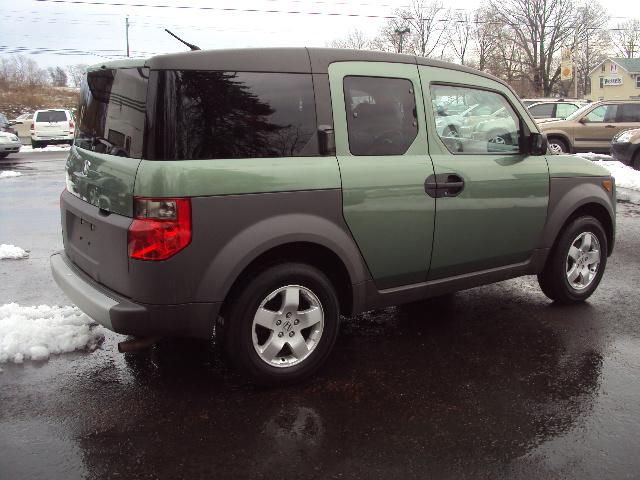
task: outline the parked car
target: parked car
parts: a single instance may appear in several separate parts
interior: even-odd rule
[[[579,102],[586,103],[585,101],[576,99],[565,98],[561,97],[562,98],[532,98],[522,99],[522,102],[527,108],[536,103],[547,102]]]
[[[547,134],[550,151],[554,153],[575,152],[586,152],[605,153],[609,152],[611,140],[617,133],[623,130],[640,127],[640,100],[612,100],[592,103],[581,108],[562,121],[547,122],[539,124],[541,131]]]
[[[561,119],[565,119],[570,115],[576,111],[582,106],[586,104],[585,102],[554,101],[552,102],[539,102],[528,106],[529,111],[537,122]]]
[[[34,114],[34,118],[31,130],[31,138],[32,148],[42,148],[50,144],[72,144],[74,136],[75,124],[72,113],[68,110],[64,109],[48,109],[46,110],[37,110]]]
[[[15,134],[7,132],[0,131],[0,159],[6,158],[10,153],[15,153],[19,152],[21,145],[19,139]]]
[[[6,116],[2,114],[0,114],[0,132],[5,132],[9,133],[14,134],[16,133]]]
[[[611,154],[615,160],[619,161],[626,165],[632,166],[635,170],[640,170],[640,128],[636,128],[621,132],[612,138],[611,149]]]
[[[30,133],[33,122],[33,113],[23,113],[10,122],[18,136],[23,138],[30,137]]]
[[[259,383],[284,384],[307,378],[325,362],[336,341],[340,316],[418,300],[523,275],[537,274],[543,293],[559,303],[584,302],[600,283],[615,240],[615,183],[606,169],[570,154],[548,160],[546,139],[512,89],[502,81],[471,68],[408,55],[313,48],[196,51],[100,65],[89,69],[82,90],[77,136],[66,163],[66,189],[60,197],[64,251],[50,257],[54,280],[79,308],[110,330],[144,339],[160,336],[215,337],[239,369]],[[441,136],[436,129],[435,106],[448,104],[455,98],[465,98],[494,112],[498,104],[513,121],[515,142],[498,144],[485,139]]]

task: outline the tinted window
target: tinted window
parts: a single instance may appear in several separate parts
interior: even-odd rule
[[[541,104],[530,106],[529,110],[534,118],[553,118],[553,111],[556,104],[548,103]]]
[[[42,111],[37,113],[35,121],[38,122],[63,122],[67,120],[66,112],[62,111],[57,111]]]
[[[622,113],[620,121],[623,122],[640,122],[640,104],[624,104],[622,107]]]
[[[559,118],[566,118],[578,109],[577,105],[565,103],[558,103],[556,109],[556,117]]]
[[[99,71],[88,72],[81,88],[80,103],[78,109],[78,126],[76,133],[75,146],[101,153],[138,158],[142,157],[144,135],[148,69],[138,68]]]
[[[405,153],[416,138],[418,130],[416,111],[415,95],[412,82],[406,79],[373,77],[350,76],[344,78],[344,90],[350,152],[354,155],[401,155]]]
[[[595,108],[583,118],[589,123],[601,123],[605,122],[610,123],[616,121],[616,117],[618,105],[602,105]]]
[[[149,135],[145,157],[151,159],[217,159],[313,156],[318,155],[315,110],[312,79],[310,74],[265,73],[210,71],[153,71],[152,105],[149,110]]]
[[[436,129],[444,144],[451,153],[518,153],[521,133],[520,126],[520,119],[506,99],[500,93],[464,87],[433,85],[431,89],[432,101],[442,105],[463,101],[474,107],[469,114],[457,117],[437,117],[436,122]]]

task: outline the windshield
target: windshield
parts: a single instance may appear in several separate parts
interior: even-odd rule
[[[570,120],[573,121],[579,119],[587,110],[593,106],[593,104],[587,104],[581,107],[570,115],[566,117],[566,120]]]

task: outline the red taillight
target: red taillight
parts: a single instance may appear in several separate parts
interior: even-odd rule
[[[75,127],[75,125],[72,119],[71,121],[70,119],[69,124],[69,129],[70,133],[72,133]]]
[[[189,198],[134,198],[134,219],[128,230],[128,254],[130,258],[145,260],[164,260],[176,254],[190,243],[191,237],[191,210]]]

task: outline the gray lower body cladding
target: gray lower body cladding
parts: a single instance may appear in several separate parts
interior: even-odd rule
[[[191,243],[183,250],[165,261],[144,261],[127,259],[127,229],[131,222],[130,218],[106,212],[66,192],[61,197],[62,221],[65,253],[52,257],[52,268],[59,285],[80,308],[105,326],[119,333],[141,336],[160,335],[209,337],[220,307],[238,277],[253,261],[271,249],[294,243],[312,243],[326,248],[338,256],[347,271],[351,284],[360,285],[371,279],[342,216],[342,198],[340,189],[203,197],[191,197],[192,235]],[[354,308],[360,309],[363,296],[355,293]]]

